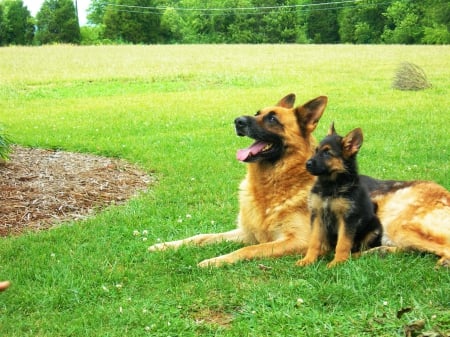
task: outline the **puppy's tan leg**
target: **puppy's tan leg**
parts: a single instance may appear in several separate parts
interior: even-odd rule
[[[218,257],[205,260],[198,264],[199,267],[218,267],[227,264],[231,264],[241,260],[248,260],[257,258],[278,257],[291,254],[303,254],[306,250],[306,243],[302,240],[294,236],[291,236],[270,242],[247,246],[230,253]]]
[[[346,228],[345,223],[342,217],[339,219],[338,230],[338,238],[336,248],[335,256],[333,260],[329,263],[327,265],[328,268],[334,267],[336,265],[345,261],[349,258],[351,250],[353,243],[353,239],[348,234]]]
[[[313,226],[311,235],[308,247],[307,252],[304,258],[296,262],[296,266],[305,266],[310,264],[316,261],[319,256],[323,254],[322,249],[322,245],[325,239],[325,235],[323,225],[321,221],[316,216],[315,219],[312,226]]]
[[[183,245],[203,245],[216,243],[224,241],[242,242],[246,244],[247,240],[245,233],[240,229],[238,228],[227,232],[210,234],[201,234],[190,237],[185,239],[174,241],[166,242],[155,244],[149,247],[148,250],[152,252],[156,251],[160,251],[168,249],[177,249]]]

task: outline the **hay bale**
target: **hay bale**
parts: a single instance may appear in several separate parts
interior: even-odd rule
[[[404,62],[399,65],[396,71],[392,84],[392,88],[400,90],[422,90],[431,87],[431,83],[427,79],[426,75],[422,68],[414,64],[408,62]]]

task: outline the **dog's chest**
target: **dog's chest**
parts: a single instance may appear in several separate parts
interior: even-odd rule
[[[351,203],[347,198],[338,196],[325,196],[315,193],[311,193],[309,200],[309,206],[312,212],[321,218],[323,223],[326,225],[331,226],[335,223],[337,218],[345,218],[349,211],[351,207]]]

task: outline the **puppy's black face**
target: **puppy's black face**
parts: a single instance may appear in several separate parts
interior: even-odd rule
[[[342,137],[335,135],[330,135],[325,138],[316,149],[314,156],[309,159],[306,164],[306,168],[312,175],[319,176],[325,176],[332,177],[338,174],[346,171],[342,148]]]
[[[237,155],[237,159],[244,162],[267,161],[274,162],[281,158],[284,152],[283,137],[280,135],[284,132],[284,127],[274,110],[269,112],[264,114],[259,112],[254,116],[244,116],[236,118],[234,122],[237,135],[240,136],[246,136],[255,140],[255,141],[250,147],[238,151]]]

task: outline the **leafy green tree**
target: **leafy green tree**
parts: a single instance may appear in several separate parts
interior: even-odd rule
[[[6,44],[25,45],[29,45],[33,43],[34,33],[34,24],[33,19],[30,12],[26,6],[25,7],[22,0],[17,0],[5,1],[6,8],[5,19],[6,28],[5,26]]]
[[[424,28],[424,35],[421,42],[428,44],[450,44],[450,2],[447,0],[424,0],[423,4],[424,14],[423,22],[422,24]]]
[[[105,13],[107,8],[109,4],[113,4],[116,2],[113,0],[91,0],[91,2],[87,10],[87,15],[88,23],[95,25],[102,25],[103,23]]]
[[[326,5],[322,6],[323,0],[312,0],[310,4],[318,6],[311,6],[309,14],[307,18],[307,36],[315,43],[336,43],[340,41],[339,35],[338,14],[338,10],[336,9],[336,5],[330,2]]]
[[[161,11],[155,7],[155,3],[151,0],[118,0],[116,4],[107,6],[104,17],[103,23],[105,27],[104,33],[104,37],[113,40],[131,43],[142,43],[147,44],[160,42],[160,36],[159,31],[161,15]]]
[[[357,43],[361,44],[372,43],[380,43],[382,34],[386,23],[386,18],[383,14],[386,10],[388,4],[381,2],[375,2],[371,0],[365,0],[355,4],[354,6],[344,8],[340,12],[338,16],[340,42],[345,43]]]
[[[164,11],[161,18],[160,27],[160,32],[162,40],[167,43],[174,43],[179,42],[183,39],[182,30],[185,23],[183,19],[176,10],[172,7],[167,7]]]
[[[4,7],[2,3],[0,1],[0,46],[4,46],[6,43],[6,25],[4,17]]]
[[[80,29],[76,12],[72,0],[45,0],[40,10],[37,15],[37,28],[36,39],[38,44],[61,43],[69,43],[80,44],[81,38]]]
[[[420,43],[424,33],[424,30],[420,20],[423,15],[422,7],[418,5],[412,0],[400,0],[392,3],[387,9],[385,15],[388,21],[382,36],[382,40],[387,43],[408,44]]]

